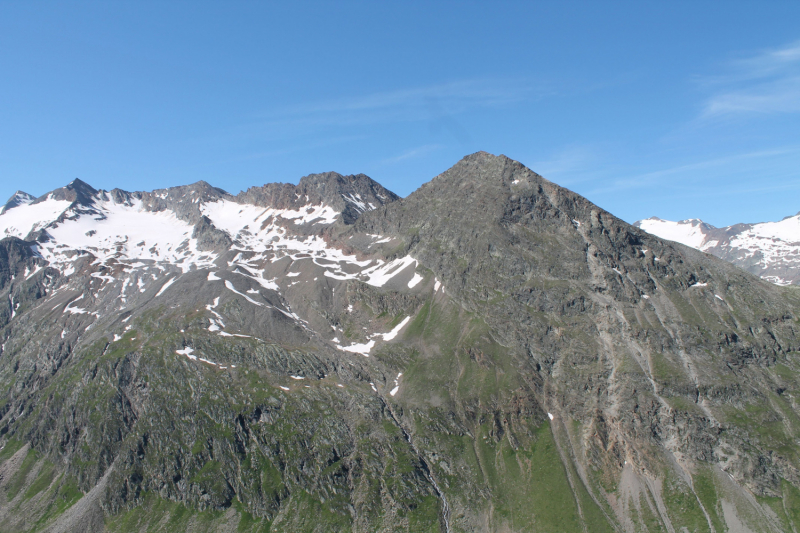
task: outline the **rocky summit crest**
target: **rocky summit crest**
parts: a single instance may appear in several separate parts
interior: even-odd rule
[[[363,212],[372,210],[400,198],[364,174],[344,176],[335,172],[328,172],[319,174],[311,174],[300,179],[298,185],[275,183],[267,184],[261,187],[252,187],[237,196],[242,201],[259,205],[293,209],[304,205],[328,205],[342,214],[343,221],[349,225]]]
[[[47,194],[35,200],[35,203],[45,202],[48,199],[60,201],[69,201],[84,206],[90,205],[98,191],[80,179],[76,178],[65,186],[54,190]]]

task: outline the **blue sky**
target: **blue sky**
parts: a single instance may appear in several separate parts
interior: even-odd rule
[[[366,173],[403,197],[468,154],[480,150],[511,156],[546,177],[581,194],[629,222],[655,215],[668,219],[701,218],[716,225],[781,219],[800,209],[800,2],[432,2],[302,2],[192,2],[0,2],[0,197],[9,197],[17,188],[39,196],[78,177],[101,189],[146,190],[204,180],[231,192],[273,181],[294,182],[312,172]]]

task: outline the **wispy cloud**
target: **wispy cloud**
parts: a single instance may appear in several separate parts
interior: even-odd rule
[[[366,94],[356,97],[304,103],[271,110],[257,117],[267,125],[282,126],[288,125],[299,126],[351,125],[406,121],[435,121],[473,109],[507,106],[529,99],[537,99],[549,93],[542,83],[535,84],[521,79],[495,79],[491,80],[464,80],[435,85]]]
[[[535,101],[557,93],[556,84],[536,79],[520,78],[471,79],[378,92],[369,92],[358,96],[304,101],[293,104],[272,104],[250,114],[246,119],[195,140],[201,143],[235,142],[241,145],[254,142],[283,149],[287,143],[301,143],[307,145],[323,136],[341,136],[345,134],[370,135],[364,129],[392,125],[418,123],[427,126],[433,134],[443,133],[463,146],[470,146],[472,137],[465,116],[477,111],[510,108],[523,102]],[[270,151],[264,151],[265,155],[272,155]],[[257,158],[261,151],[255,150]]]
[[[421,146],[407,150],[396,156],[388,158],[383,160],[382,163],[387,164],[393,164],[423,156],[440,149],[444,147],[444,145],[438,144],[430,144]]]
[[[235,162],[261,159],[280,156],[318,148],[326,147],[339,144],[343,144],[365,139],[364,135],[342,135],[344,136],[329,137],[313,142],[295,143],[282,148],[252,152],[227,160],[229,162]]]
[[[750,113],[772,114],[800,112],[800,40],[779,48],[763,51],[755,55],[732,62],[729,66],[729,72],[721,76],[707,77],[700,80],[702,84],[714,92],[705,103],[702,114],[703,119],[735,114]]]
[[[685,180],[696,180],[698,171],[705,171],[716,168],[722,168],[748,160],[765,159],[774,159],[778,157],[793,154],[800,154],[800,146],[795,146],[769,150],[763,150],[709,159],[617,179],[609,180],[602,186],[587,193],[596,195],[650,187],[656,185],[661,187],[668,181],[676,185],[684,186]]]
[[[598,175],[598,169],[608,164],[601,161],[604,146],[599,143],[592,144],[574,144],[566,146],[551,154],[548,158],[531,162],[528,166],[533,170],[549,180],[555,181],[564,186],[581,182],[597,179]]]

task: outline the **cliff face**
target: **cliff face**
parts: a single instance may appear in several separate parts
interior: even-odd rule
[[[2,217],[78,201],[57,195],[4,209],[0,223],[18,233],[0,242],[0,290],[8,305],[0,310],[0,417],[0,521],[3,530],[223,530],[325,531],[336,530],[553,531],[792,531],[800,508],[797,446],[798,294],[791,288],[775,287],[714,257],[649,235],[509,159],[478,152],[401,200],[365,176],[314,175],[295,185],[272,184],[234,196],[206,185],[136,194],[81,187],[84,208],[33,223],[44,238],[23,242],[26,229]],[[151,230],[140,236],[123,223],[132,221]]]

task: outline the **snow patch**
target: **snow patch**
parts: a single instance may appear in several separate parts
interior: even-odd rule
[[[348,193],[347,195],[343,194],[341,195],[344,200],[354,205],[359,212],[363,212],[368,210],[365,202],[361,201],[360,195],[356,195],[355,198],[352,193]]]
[[[155,296],[157,297],[159,296],[166,291],[167,287],[168,288],[176,281],[177,277],[173,278],[172,278],[164,284]]]
[[[398,374],[394,381],[395,385],[395,387],[391,390],[389,394],[392,396],[395,396],[399,390],[399,380],[402,375],[402,371],[401,373],[398,373]]]
[[[240,292],[236,290],[234,286],[230,281],[226,280],[225,285],[229,290],[243,297],[248,301],[253,304],[260,307],[265,305],[254,300],[245,294]]]
[[[28,270],[26,266],[26,273],[25,280],[28,280],[37,274],[42,268],[39,264],[35,265],[35,269],[29,274],[27,274]]]
[[[349,352],[354,353],[358,353],[365,356],[369,355],[371,349],[375,346],[375,340],[371,340],[364,344],[354,344],[350,346],[345,347],[337,346],[338,349]]]
[[[706,226],[701,220],[693,219],[677,222],[652,218],[639,222],[639,227],[645,231],[664,239],[676,242],[698,249],[703,249],[707,236],[705,229]]]
[[[409,316],[404,319],[394,328],[390,332],[383,334],[376,334],[382,336],[385,341],[393,340],[404,326],[410,321],[411,317]]]
[[[74,307],[69,307],[74,303],[79,300],[81,300],[84,296],[82,295],[68,303],[65,307],[63,313],[79,314],[83,314],[87,313],[86,309]]]
[[[373,286],[382,287],[390,280],[403,271],[412,264],[416,266],[417,261],[409,255],[404,257],[396,259],[388,263],[383,264],[379,263],[377,266],[367,269],[361,273],[367,277],[365,282]]]
[[[176,350],[176,354],[184,355],[188,358],[192,360],[197,360],[197,356],[193,355],[194,349],[188,346],[180,350]]]

